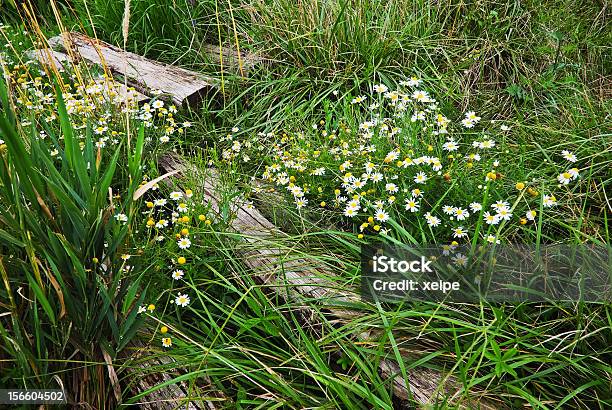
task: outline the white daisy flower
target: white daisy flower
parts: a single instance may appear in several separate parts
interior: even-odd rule
[[[469,213],[467,210],[460,208],[456,208],[454,214],[458,221],[459,220],[464,220],[469,217]]]
[[[405,199],[405,209],[411,212],[417,212],[419,209],[420,204],[417,202],[415,198]]]
[[[382,84],[379,84],[374,86],[374,91],[380,94],[388,91],[388,87],[386,85]]]
[[[467,266],[467,261],[468,263],[467,257],[464,255],[459,253],[459,254],[454,255],[451,259],[453,263],[457,266],[463,267]]]
[[[567,171],[558,175],[557,179],[561,184],[566,185],[572,180],[572,175],[568,172]]]
[[[505,201],[496,201],[496,203],[491,205],[491,208],[496,209],[494,210],[498,211],[502,209],[509,209],[509,203]]]
[[[182,199],[183,195],[181,192],[175,191],[170,193],[170,199],[177,201],[181,199]]]
[[[381,222],[385,222],[389,219],[389,215],[386,211],[382,210],[378,210],[375,215],[375,219]]]
[[[415,174],[414,181],[415,183],[424,184],[427,180],[428,179],[427,175],[423,172],[419,172],[416,176]]]
[[[486,238],[487,242],[490,243],[500,244],[500,240],[498,240],[496,236],[491,234],[489,234]]]
[[[443,149],[450,152],[458,150],[459,148],[458,144],[453,140],[450,140],[443,144]]]
[[[479,212],[481,209],[482,211],[482,206],[480,203],[476,202],[471,202],[469,206],[473,213],[474,212]]]
[[[577,158],[575,154],[567,150],[563,150],[562,153],[563,158],[572,163],[577,161]]]
[[[571,169],[567,171],[572,177],[572,179],[575,179],[579,177],[579,172],[578,168],[571,168]]]
[[[505,208],[501,208],[500,210],[499,208],[497,215],[499,218],[507,221],[511,219],[513,214],[511,213],[509,209]]]
[[[185,307],[190,303],[190,299],[188,295],[179,293],[177,297],[175,299],[175,304],[181,307]]]
[[[388,183],[385,185],[385,189],[389,192],[392,193],[396,193],[398,190],[398,188],[396,184],[392,183]]]
[[[464,227],[460,226],[460,227],[453,228],[453,237],[458,238],[462,238],[467,236],[467,231]]]
[[[164,228],[168,226],[168,221],[164,219],[162,219],[158,221],[155,226],[156,228],[160,229]]]
[[[438,217],[431,215],[429,212],[425,214],[425,217],[429,226],[432,227],[436,227],[440,225],[441,221]]]
[[[177,241],[179,248],[184,250],[189,248],[191,245],[191,241],[187,238],[182,238]]]
[[[344,216],[350,217],[351,218],[355,216],[356,216],[358,211],[356,209],[349,207],[347,207],[344,212]]]
[[[487,211],[487,212],[484,213],[483,218],[486,224],[491,225],[495,225],[499,223],[500,219],[499,215],[497,214],[494,215]]]
[[[544,195],[543,198],[543,206],[549,208],[547,207],[552,207],[556,205],[557,203],[557,201],[554,195]]]
[[[448,205],[446,205],[442,207],[443,214],[444,213],[448,215],[453,215],[455,212],[455,207]]]

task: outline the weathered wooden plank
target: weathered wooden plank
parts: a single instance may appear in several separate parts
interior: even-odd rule
[[[133,88],[114,80],[109,80],[102,78],[98,78],[93,81],[100,86],[105,94],[114,100],[120,102],[124,102],[127,100],[130,104],[134,103],[140,105],[140,104],[150,100],[150,97],[143,94]]]
[[[176,105],[181,106],[197,103],[215,87],[216,81],[199,73],[154,61],[133,53],[126,51],[100,40],[91,38],[80,33],[73,32],[54,37],[48,40],[50,46],[54,48],[63,48],[70,55],[74,55],[92,63],[108,68],[112,73],[118,73],[127,78],[129,83],[140,90],[148,90],[147,95],[152,91],[160,91],[162,95],[169,96]]]
[[[150,98],[131,87],[128,87],[124,84],[114,80],[109,80],[102,78],[94,78],[94,83],[100,86],[106,96],[110,97],[113,101],[124,102],[127,100],[131,103],[139,104],[149,100]],[[68,66],[72,64],[71,58],[64,53],[49,48],[45,49],[28,50],[25,54],[28,58],[37,61],[42,65],[52,70],[57,69],[58,72],[64,72]]]
[[[229,399],[220,392],[211,387],[207,379],[202,378],[209,386],[194,385],[195,390],[191,391],[189,384],[184,382],[171,383],[163,388],[155,390],[137,401],[138,408],[145,410],[173,410],[178,408],[192,410],[214,410],[222,408],[229,403]],[[171,381],[173,377],[167,373],[167,369],[176,367],[173,360],[167,356],[160,355],[154,352],[140,341],[135,339],[127,349],[130,354],[128,365],[129,377],[132,384],[128,387],[137,393],[145,392],[162,383]]]
[[[25,52],[26,57],[32,60],[37,61],[43,66],[54,67],[60,72],[64,71],[66,65],[71,64],[69,56],[64,53],[54,50],[50,48],[41,49],[29,50]]]
[[[241,50],[240,53],[233,47],[222,46],[211,44],[206,44],[201,47],[205,58],[221,68],[225,70],[230,70],[244,76],[248,76],[249,72],[258,65],[263,64],[266,60],[262,57],[252,52]]]
[[[327,311],[331,320],[356,318],[360,313],[342,308],[359,300],[357,295],[338,286],[341,281],[336,275],[313,261],[291,256],[291,251],[261,246],[262,241],[271,243],[287,236],[277,228],[255,208],[238,204],[234,207],[235,217],[231,227],[244,239],[247,246],[237,248],[247,266],[253,270],[256,279],[285,299],[292,301],[316,303]],[[383,378],[391,380],[395,396],[406,401],[410,396],[419,403],[426,406],[434,404],[438,399],[448,398],[462,408],[498,409],[503,408],[501,404],[483,396],[482,392],[474,390],[469,392],[469,402],[464,401],[462,384],[453,376],[430,369],[422,368],[410,370],[408,386],[402,376],[400,367],[396,361],[383,359],[380,363],[379,370]],[[165,172],[178,171],[184,174],[195,174],[202,183],[205,194],[213,210],[219,212],[220,198],[218,194],[219,180],[213,170],[202,171],[183,161],[173,153],[159,158],[159,165]],[[322,328],[318,312],[307,303],[302,303],[298,311],[308,326],[317,329]],[[355,336],[361,341],[366,342],[371,341],[369,333],[364,332]]]

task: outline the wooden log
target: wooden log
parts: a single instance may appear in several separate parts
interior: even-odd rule
[[[124,102],[127,100],[130,105],[135,104],[139,105],[151,99],[147,96],[141,93],[132,87],[128,87],[124,84],[114,80],[109,80],[102,78],[97,78],[93,81],[103,89],[105,94],[117,101]]]
[[[41,49],[29,50],[25,52],[26,57],[32,60],[37,61],[43,66],[51,67],[51,68],[55,67],[58,71],[62,72],[65,71],[65,67],[71,63],[69,56],[64,53],[54,50],[50,48]]]
[[[113,73],[117,73],[127,78],[129,84],[140,90],[146,90],[145,94],[151,95],[151,91],[160,91],[163,96],[168,96],[176,106],[195,105],[215,87],[216,81],[199,73],[154,61],[133,53],[125,51],[112,45],[76,32],[72,32],[53,37],[47,41],[52,48],[63,48],[70,56],[74,55],[89,62],[106,68]]]
[[[112,79],[96,78],[92,81],[100,86],[104,90],[105,94],[114,100],[116,99],[123,102],[127,100],[131,103],[139,104],[150,100],[150,98],[131,87],[126,87],[126,85]],[[72,59],[64,53],[49,48],[45,49],[28,50],[25,54],[28,58],[37,61],[42,65],[53,70],[57,69],[58,72],[65,72],[67,67],[72,64]]]
[[[223,408],[229,403],[229,399],[210,385],[208,379],[202,378],[208,386],[203,387],[199,384],[192,386],[183,381],[172,383],[162,388],[155,390],[141,398],[135,403],[141,410],[173,410],[179,408],[193,410],[215,410]],[[128,388],[138,394],[149,390],[162,383],[171,381],[174,377],[167,373],[167,368],[176,368],[175,362],[167,356],[158,354],[138,340],[134,340],[126,350],[130,355],[124,366],[130,374],[129,378],[131,382]]]
[[[253,207],[237,204],[234,208],[235,216],[231,226],[251,246],[239,247],[237,249],[246,265],[253,270],[257,280],[286,300],[301,302],[299,315],[307,321],[306,325],[315,329],[322,328],[323,323],[316,323],[319,313],[308,303],[316,303],[327,311],[331,320],[344,319],[353,319],[361,313],[345,309],[345,306],[355,304],[359,299],[357,295],[337,286],[342,281],[335,274],[326,270],[312,261],[294,257],[281,249],[263,248],[258,243],[276,240],[287,236]],[[399,364],[393,360],[381,359],[379,367],[379,371],[383,378],[390,380],[392,384],[394,395],[403,401],[411,398],[423,406],[433,406],[437,401],[447,399],[461,408],[500,409],[503,405],[484,396],[483,392],[474,390],[468,393],[469,400],[465,399],[462,385],[454,376],[430,369],[422,368],[410,370],[408,385],[402,376]],[[219,212],[220,200],[218,193],[220,188],[219,179],[213,170],[202,171],[180,159],[176,154],[168,154],[158,159],[158,164],[164,172],[178,171],[183,174],[193,174],[202,182],[205,195],[214,211]],[[364,332],[355,336],[361,341],[368,342],[370,335]]]

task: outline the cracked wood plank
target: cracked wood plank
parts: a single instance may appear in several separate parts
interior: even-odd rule
[[[56,68],[59,72],[65,71],[66,66],[71,64],[71,60],[67,54],[54,50],[50,48],[40,49],[30,50],[25,53],[26,57],[32,60],[38,61],[42,66],[47,66],[52,68]]]
[[[113,100],[119,100],[116,102],[132,102],[139,104],[150,100],[150,98],[131,87],[126,87],[126,85],[116,80],[108,80],[104,78],[96,78],[92,80],[103,89],[105,94]],[[50,68],[52,71],[65,72],[67,67],[72,65],[72,59],[66,54],[49,48],[45,49],[28,50],[25,54],[29,59],[34,60],[46,68]]]
[[[135,405],[144,410],[173,410],[177,408],[191,410],[216,410],[224,407],[230,401],[227,397],[213,387],[207,378],[202,378],[208,386],[191,386],[185,381],[171,383],[164,387],[153,391],[138,400]],[[167,368],[176,368],[175,362],[169,357],[157,354],[140,341],[134,340],[127,349],[130,354],[125,370],[129,372],[132,383],[127,387],[138,394],[155,388],[159,384],[172,381],[173,377],[167,373]],[[150,369],[158,369],[154,373]]]
[[[336,275],[311,261],[298,258],[282,259],[291,256],[279,249],[261,249],[261,246],[247,246],[237,248],[245,264],[254,271],[257,279],[286,300],[303,302],[299,306],[300,316],[307,321],[305,325],[317,329],[322,327],[323,323],[315,323],[319,311],[308,305],[307,301],[314,301],[328,313],[331,320],[355,318],[361,314],[342,307],[360,300],[357,295],[337,286],[340,281]],[[401,400],[408,400],[410,397],[422,406],[431,406],[447,397],[460,408],[476,408],[492,410],[503,408],[502,404],[484,396],[482,391],[473,390],[468,393],[469,400],[464,399],[463,385],[453,376],[431,369],[421,368],[409,370],[408,385],[402,376],[399,364],[395,360],[382,359],[379,365],[379,371],[383,378],[391,380],[394,395]],[[259,242],[287,236],[255,208],[238,204],[234,207],[235,217],[231,226],[244,240],[247,244],[255,245]],[[175,154],[167,154],[158,160],[159,165],[165,172],[178,171],[183,174],[196,175],[203,185],[204,192],[213,210],[219,212],[220,198],[218,194],[220,187],[219,178],[213,170],[201,171],[194,166],[185,162]],[[368,342],[370,334],[362,333],[355,336],[361,341]]]
[[[151,60],[97,39],[91,38],[80,33],[70,32],[47,40],[51,48],[61,48],[66,51],[68,55],[77,57],[121,75],[127,78],[129,84],[149,95],[154,91],[160,91],[162,96],[168,96],[178,106],[195,105],[200,101],[216,87],[216,81],[199,73],[178,67]]]

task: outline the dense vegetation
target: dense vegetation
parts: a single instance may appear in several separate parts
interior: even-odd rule
[[[360,313],[355,319],[330,320],[324,300],[281,300],[254,279],[255,273],[243,260],[244,239],[231,228],[236,204],[257,207],[288,235],[247,245],[249,250],[279,249],[336,273],[337,288],[352,293],[359,282],[359,246],[379,239],[386,243],[458,245],[521,243],[610,244],[612,173],[610,13],[605,2],[372,0],[294,1],[131,0],[127,40],[124,0],[39,1],[30,9],[0,0],[0,59],[5,82],[0,83],[0,364],[0,386],[26,388],[66,386],[73,402],[100,407],[139,401],[130,387],[145,373],[166,373],[176,381],[187,381],[194,399],[223,391],[220,405],[229,408],[399,408],[389,381],[377,372],[381,359],[398,360],[402,377],[423,367],[452,373],[465,390],[458,397],[434,396],[432,405],[444,408],[466,403],[476,389],[501,407],[606,408],[612,404],[612,309],[610,303],[464,304],[417,302],[383,305],[362,301],[343,307]],[[112,83],[95,83],[101,73],[81,65],[58,77],[23,56],[45,36],[55,35],[62,28],[84,32],[154,59],[202,72],[219,80],[220,88],[199,106],[183,111],[160,98],[139,107],[114,95]],[[158,167],[157,158],[173,150],[184,155],[201,172],[213,165],[221,177],[218,210],[209,204],[199,171],[173,185]],[[206,43],[253,51],[266,59],[250,71],[223,64],[206,52]],[[143,368],[129,353],[135,339],[148,346],[148,354],[173,359]],[[296,308],[304,304],[314,309],[321,330],[306,327]],[[368,342],[357,341],[357,334],[370,334]]]

